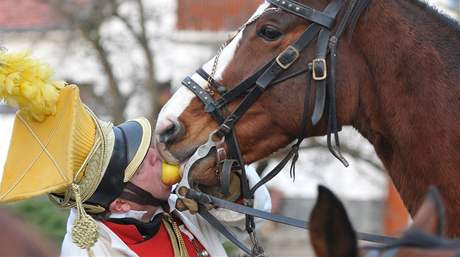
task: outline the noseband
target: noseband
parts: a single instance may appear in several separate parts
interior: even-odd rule
[[[190,77],[185,78],[182,83],[198,97],[204,105],[205,112],[210,114],[219,125],[206,144],[206,149],[215,147],[218,153],[218,165],[220,169],[221,181],[227,181],[231,170],[240,169],[243,201],[245,205],[252,206],[254,193],[261,186],[277,175],[292,157],[291,175],[294,174],[295,163],[298,157],[298,150],[301,143],[306,136],[306,129],[308,121],[309,96],[312,83],[316,88],[315,103],[311,118],[313,126],[318,125],[327,107],[327,140],[329,151],[347,167],[348,163],[341,154],[338,132],[340,128],[337,121],[336,112],[336,62],[337,54],[336,50],[338,42],[345,29],[351,25],[353,19],[360,16],[371,0],[350,0],[343,17],[333,33],[338,13],[344,5],[344,0],[332,0],[323,11],[320,11],[292,0],[266,0],[271,4],[282,10],[311,22],[311,23],[297,40],[251,76],[233,88],[228,90],[211,76],[201,68],[196,72],[214,89],[212,95]],[[296,142],[283,160],[258,183],[254,187],[250,188],[247,181],[243,158],[235,134],[235,125],[264,92],[272,86],[305,73],[307,74],[307,87],[305,91],[303,114],[301,124],[301,133],[298,137]],[[315,38],[317,38],[315,57],[305,69],[285,74],[300,57],[302,52],[308,47]],[[232,113],[226,115],[226,105],[244,95],[243,99]],[[253,237],[255,224],[252,216],[246,216],[246,231]],[[228,156],[220,143],[216,143],[225,141],[229,150]],[[213,99],[214,91],[221,96],[217,99]],[[252,255],[262,255],[263,252],[253,251]],[[332,134],[334,138],[334,146],[332,142]],[[216,56],[216,63],[220,56]]]

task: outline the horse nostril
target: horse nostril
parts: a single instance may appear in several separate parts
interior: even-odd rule
[[[164,130],[159,132],[159,136],[158,138],[160,143],[169,144],[180,138],[183,135],[184,129],[183,125],[178,121],[171,121],[170,119],[170,124],[169,124],[163,129]]]

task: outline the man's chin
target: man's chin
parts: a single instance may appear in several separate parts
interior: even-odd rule
[[[168,200],[171,194],[172,186],[169,186],[164,192],[164,194],[162,195],[160,199],[164,200]]]

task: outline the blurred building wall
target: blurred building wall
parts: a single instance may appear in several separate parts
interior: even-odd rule
[[[294,257],[301,256],[314,257],[309,241],[308,231],[284,225],[268,222],[263,225],[258,235],[262,238],[264,249],[268,256],[273,256]],[[355,229],[361,232],[375,233],[379,234],[383,233],[383,224],[378,221],[383,219],[384,211],[384,205],[382,201],[378,200],[350,200],[342,199],[350,219]],[[279,214],[304,220],[308,220],[311,211],[316,201],[314,198],[290,197],[282,199]]]
[[[59,18],[52,12],[47,4],[40,0],[0,0],[0,30],[18,31],[45,30],[58,27],[59,23]]]
[[[215,31],[227,30],[227,31],[236,29],[250,17],[254,11],[263,1],[261,0],[215,0],[211,1],[207,0],[178,0],[177,15],[177,30],[184,30]]]

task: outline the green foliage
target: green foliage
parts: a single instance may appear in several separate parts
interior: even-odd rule
[[[234,245],[234,244],[229,241],[225,242],[224,241],[223,245],[226,252],[229,257],[238,257],[239,249],[239,248]]]
[[[50,202],[46,196],[34,199],[22,201],[8,206],[10,210],[25,222],[33,225],[52,240],[59,244],[61,243],[65,234],[68,214],[68,210],[61,210]]]

